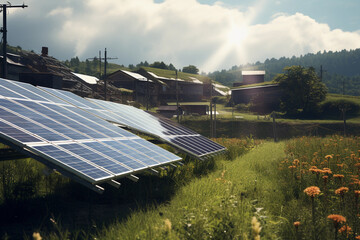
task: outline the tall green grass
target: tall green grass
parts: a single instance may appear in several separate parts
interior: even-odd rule
[[[262,226],[261,235],[266,238],[272,238],[276,236],[279,221],[277,216],[272,215],[273,208],[277,209],[283,200],[281,195],[276,194],[279,190],[276,185],[272,184],[272,179],[276,173],[272,171],[279,160],[283,155],[283,143],[266,143],[252,150],[247,154],[232,161],[217,158],[218,170],[200,178],[194,179],[180,188],[168,203],[151,207],[147,210],[135,212],[124,222],[119,222],[107,227],[97,236],[101,239],[252,239],[251,219],[255,216]],[[271,203],[266,196],[272,194]],[[268,219],[277,219],[271,221]]]

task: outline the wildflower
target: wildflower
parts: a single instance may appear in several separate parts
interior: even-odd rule
[[[260,222],[258,222],[257,218],[254,216],[252,219],[251,223],[252,227],[252,231],[254,236],[254,240],[260,240],[260,233],[261,231]]]
[[[327,218],[333,221],[334,226],[337,230],[338,228],[340,223],[344,223],[346,222],[346,218],[341,215],[333,214],[332,214],[327,217]]]
[[[328,174],[332,174],[332,172],[330,168],[323,168],[323,173]]]
[[[360,235],[359,235],[355,237],[356,240],[360,240]]]
[[[172,227],[171,221],[169,219],[165,219],[164,222],[165,228],[169,233],[171,231]]]
[[[354,193],[355,193],[355,197],[358,198],[359,198],[360,194],[360,190],[355,190]]]
[[[328,160],[333,158],[333,156],[331,155],[327,155],[324,157]]]
[[[349,188],[345,187],[341,187],[335,190],[335,194],[343,196],[345,193],[349,191]]]
[[[297,167],[293,165],[292,165],[287,168],[291,169],[295,169]]]
[[[33,238],[33,240],[42,240],[42,238],[39,232],[34,232],[32,236]]]
[[[326,175],[321,178],[323,179],[325,184],[326,184],[328,180],[328,175],[327,177]]]
[[[312,198],[313,198],[319,195],[321,191],[320,190],[318,187],[314,186],[311,186],[307,188],[304,190],[304,194],[305,193]]]
[[[338,231],[340,233],[346,233],[347,237],[348,237],[348,236],[352,231],[351,227],[345,225],[341,227]]]
[[[359,171],[360,169],[360,163],[357,163],[353,165],[358,168]]]
[[[344,178],[344,175],[340,174],[334,174],[333,177],[336,178],[340,179]]]
[[[298,159],[294,159],[293,164],[294,165],[299,165],[300,161]]]
[[[338,164],[336,165],[340,168],[343,168],[344,166],[344,164]]]
[[[296,229],[301,225],[300,221],[296,221],[292,224],[294,225]]]

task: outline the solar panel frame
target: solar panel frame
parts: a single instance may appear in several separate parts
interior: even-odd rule
[[[162,139],[163,141],[188,154],[201,159],[224,152],[226,148],[179,124],[173,122],[154,113],[145,111],[129,106],[97,99],[85,98],[96,103],[110,111],[114,114],[118,116],[117,122],[124,125],[131,129],[145,133],[154,137]],[[151,129],[144,127],[145,126],[151,126]],[[200,142],[194,140],[196,137]],[[127,120],[125,116],[129,116]],[[186,142],[183,138],[187,138]]]
[[[181,160],[181,158],[171,153],[167,153],[167,161],[153,159],[159,156],[159,152],[166,151],[155,145],[151,145],[152,150],[148,147],[142,146],[135,150],[132,141],[142,139],[131,133],[76,107],[61,99],[57,100],[56,96],[30,85],[23,83],[15,83],[0,78],[0,102],[0,141],[11,144],[16,148],[22,151],[44,163],[59,169],[66,174],[89,186],[86,182],[96,184],[132,174],[146,169]],[[129,162],[122,161],[119,150],[106,144],[112,142],[124,147],[131,154],[122,153],[123,158]],[[141,151],[151,151],[148,157]],[[108,148],[106,154],[100,151]],[[21,94],[16,94],[15,89]],[[137,155],[142,158],[136,159]],[[131,142],[131,146],[126,145]]]
[[[226,150],[226,148],[204,137],[200,138],[201,135],[181,125],[175,123],[170,120],[161,117],[153,113],[144,111],[130,106],[97,99],[86,98],[86,99],[80,97],[72,93],[60,90],[50,89],[49,91],[59,97],[61,97],[71,104],[72,104],[108,121],[119,124],[136,131],[139,131],[162,140],[167,143],[186,153],[198,158],[205,158],[208,156],[220,153]],[[200,143],[196,142],[194,143],[192,137],[199,137]],[[184,142],[183,138],[186,136],[190,137],[188,142]],[[151,126],[151,129],[144,127],[145,126]]]

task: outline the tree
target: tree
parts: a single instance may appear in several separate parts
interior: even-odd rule
[[[168,67],[169,70],[175,71],[177,69],[175,67],[171,62]]]
[[[325,84],[321,82],[319,78],[316,74],[315,69],[311,67],[309,68],[305,68],[301,66],[293,66],[289,67],[284,68],[285,73],[279,74],[274,78],[274,82],[278,83],[282,91],[280,107],[287,115],[297,115],[300,113],[304,116],[310,115],[314,113],[318,110],[318,104],[324,100],[326,96],[327,92]]]
[[[155,62],[152,64],[150,64],[150,67],[162,69],[168,69],[168,67],[163,61],[161,62],[155,61],[157,62]]]
[[[196,74],[198,74],[199,70],[196,66],[192,65],[190,65],[186,67],[183,67],[182,72]]]

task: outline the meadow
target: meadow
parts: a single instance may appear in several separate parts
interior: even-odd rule
[[[111,194],[111,197],[121,198],[122,204],[138,200],[138,205],[122,217],[114,216],[102,223],[96,220],[96,215],[85,227],[69,228],[64,218],[55,215],[50,219],[47,227],[43,224],[24,233],[23,238],[32,239],[32,233],[35,239],[40,236],[44,239],[360,239],[359,210],[360,182],[359,178],[360,164],[360,142],[358,137],[344,137],[335,135],[327,137],[300,137],[276,143],[269,141],[248,138],[243,140],[223,138],[214,139],[229,149],[227,154],[202,162],[188,159],[182,167],[162,170],[161,176],[148,178],[144,176],[146,183],[125,184],[119,195]],[[52,176],[52,185],[47,181],[48,187],[53,186],[58,176]],[[141,189],[146,192],[151,191],[158,192],[151,194],[140,194]],[[2,235],[3,239],[12,239],[6,235]],[[66,181],[58,184],[73,184]],[[48,190],[44,197],[52,191]],[[76,198],[76,194],[69,198]],[[135,185],[137,188],[130,191]]]

